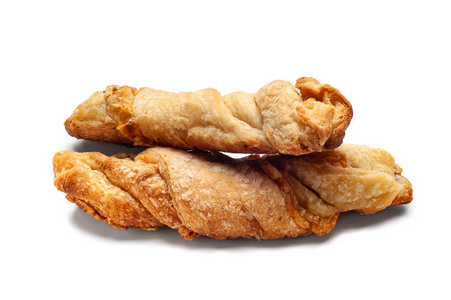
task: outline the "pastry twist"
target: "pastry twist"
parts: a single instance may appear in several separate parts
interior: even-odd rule
[[[216,239],[245,238],[272,239],[312,234],[322,235],[332,231],[341,212],[356,210],[363,214],[373,213],[393,205],[408,203],[412,200],[412,188],[410,182],[401,175],[401,169],[390,154],[385,151],[356,145],[343,145],[333,151],[297,156],[268,156],[261,158],[254,155],[243,159],[235,160],[221,154],[198,151],[190,152],[184,150],[162,147],[150,148],[137,155],[121,154],[111,157],[96,152],[86,153],[63,151],[56,154],[53,160],[56,187],[67,195],[67,199],[75,203],[87,213],[117,228],[137,228],[153,230],[163,226],[174,228],[187,240],[202,234]]]
[[[139,146],[170,146],[182,149],[197,149],[217,151],[248,153],[278,153],[299,155],[333,149],[341,144],[352,116],[352,106],[338,90],[327,84],[320,84],[316,79],[303,77],[298,79],[295,86],[288,82],[280,80],[274,81],[266,85],[254,94],[239,91],[222,96],[217,90],[210,88],[193,92],[185,92],[175,93],[147,88],[136,89],[128,86],[110,86],[104,91],[95,93],[75,110],[65,123],[66,129],[69,134],[78,138],[118,143],[133,144]]]

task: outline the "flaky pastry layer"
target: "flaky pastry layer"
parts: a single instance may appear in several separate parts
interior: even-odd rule
[[[343,145],[335,150],[295,157],[280,155],[262,157],[252,156],[243,159],[235,160],[221,154],[198,151],[192,152],[164,147],[150,148],[137,155],[121,154],[110,157],[96,152],[82,153],[63,151],[56,154],[53,160],[56,187],[67,194],[67,199],[75,203],[87,213],[117,228],[137,228],[153,230],[166,225],[175,229],[187,240],[202,234],[217,239],[244,238],[273,239],[308,235],[312,233],[322,235],[332,231],[341,212],[353,210],[366,214],[377,212],[389,206],[409,203],[412,199],[412,188],[410,182],[401,175],[401,169],[390,154],[383,150],[354,145]]]
[[[341,144],[352,117],[352,106],[336,88],[326,84],[321,84],[313,78],[303,77],[298,79],[295,85],[283,80],[274,81],[264,86],[256,93],[236,92],[222,96],[217,90],[209,88],[193,92],[185,92],[175,93],[147,88],[138,89],[126,86],[108,86],[104,92],[96,92],[87,100],[79,105],[65,124],[68,133],[77,138],[143,146],[170,146],[182,149],[193,149],[245,153],[279,153],[297,155],[333,149]]]

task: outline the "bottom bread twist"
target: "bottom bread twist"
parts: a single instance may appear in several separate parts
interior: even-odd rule
[[[412,199],[412,187],[409,181],[401,175],[401,169],[390,154],[383,150],[354,145],[343,145],[335,150],[301,156],[267,156],[262,158],[254,156],[236,160],[222,154],[196,151],[192,152],[162,147],[150,148],[137,155],[123,153],[110,157],[96,152],[86,153],[63,151],[56,154],[53,160],[56,187],[67,194],[67,199],[75,203],[87,213],[117,228],[136,228],[152,230],[165,226],[177,229],[183,238],[190,239],[200,234],[218,239],[245,238],[272,239],[301,236],[311,234],[324,235],[333,229],[341,212],[355,210],[363,214],[375,213],[389,206],[409,203]]]

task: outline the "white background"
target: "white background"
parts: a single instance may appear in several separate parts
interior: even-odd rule
[[[378,1],[372,4],[362,1],[229,1],[225,2],[125,1],[2,1],[0,5],[1,162],[1,227],[2,245],[0,249],[1,299],[202,299],[267,298],[320,299],[342,297],[350,299],[408,298],[449,299],[450,261],[450,156],[449,151],[451,107],[450,10],[444,1]],[[284,79],[293,82],[300,76],[311,76],[337,87],[354,106],[354,116],[344,141],[384,148],[393,154],[414,186],[414,201],[408,206],[391,208],[373,215],[343,214],[334,231],[323,237],[312,236],[274,241],[240,240],[220,241],[204,238],[186,241],[170,228],[152,232],[134,230],[117,230],[85,214],[54,188],[51,158],[58,150],[97,151],[109,154],[125,150],[121,147],[92,142],[78,141],[66,134],[63,123],[79,103],[111,84],[152,87],[177,92],[213,87],[224,93],[240,90],[255,92],[266,83],[276,79]]]

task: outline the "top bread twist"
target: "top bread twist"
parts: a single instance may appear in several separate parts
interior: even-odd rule
[[[69,134],[78,138],[144,146],[162,145],[185,149],[199,149],[215,151],[250,153],[276,153],[299,155],[333,149],[341,144],[352,116],[352,106],[339,91],[330,85],[321,84],[313,78],[303,77],[298,79],[295,85],[281,80],[274,81],[266,85],[254,94],[239,91],[222,96],[217,90],[209,88],[193,92],[185,92],[175,93],[147,88],[138,89],[126,86],[110,86],[104,91],[95,93],[77,108],[65,123],[66,129]]]

